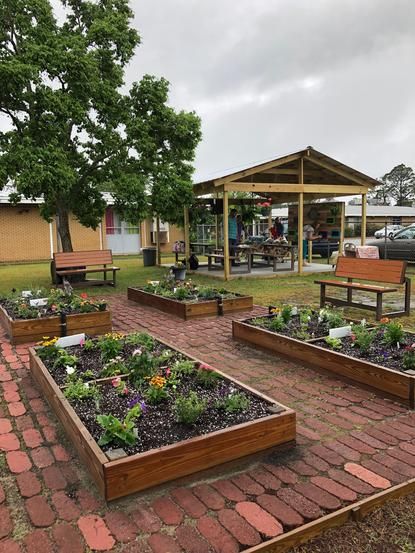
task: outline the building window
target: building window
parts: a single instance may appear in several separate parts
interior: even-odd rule
[[[401,222],[402,218],[400,217],[392,217],[392,224],[395,225],[401,225]]]

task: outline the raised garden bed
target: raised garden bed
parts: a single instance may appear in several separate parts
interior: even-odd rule
[[[354,325],[351,335],[340,338],[329,338],[327,332],[325,337],[317,331],[317,336],[305,338],[304,328],[296,337],[291,335],[290,327],[297,327],[289,321],[281,329],[279,322],[273,323],[281,314],[272,314],[262,318],[266,324],[261,324],[258,318],[241,321],[233,321],[233,337],[263,349],[295,359],[302,363],[324,369],[369,387],[386,393],[408,404],[413,408],[415,403],[415,372],[411,366],[410,356],[414,356],[413,362],[415,367],[415,351],[411,347],[415,340],[415,334],[403,332],[400,345],[385,345],[385,333],[390,325],[394,326],[399,323],[386,322],[375,328],[368,328],[361,332],[370,343],[367,347],[359,346],[357,342],[362,341],[359,337],[360,325]]]
[[[30,349],[30,364],[32,373],[105,498],[111,500],[254,453],[279,445],[293,445],[295,441],[295,412],[282,406],[266,396],[162,342],[140,333],[128,337],[108,336],[57,352],[51,340],[42,348]],[[196,394],[200,409],[197,418],[187,423],[181,419],[190,412],[188,402]],[[129,428],[128,437],[110,431],[100,415],[117,417],[122,427],[117,427],[112,418],[112,429]],[[123,426],[128,420],[133,422],[133,427]],[[116,341],[122,346],[114,349]]]
[[[111,314],[107,309],[105,302],[95,301],[86,297],[76,296],[66,297],[63,291],[53,290],[48,293],[52,295],[44,297],[47,303],[38,307],[30,306],[31,295],[24,299],[21,295],[14,294],[6,298],[0,298],[0,322],[3,326],[12,344],[18,344],[37,341],[46,336],[60,336],[72,335],[84,332],[90,335],[104,334],[112,329]],[[33,300],[44,296],[44,292],[33,293]]]
[[[198,288],[189,281],[182,283],[171,281],[165,282],[150,284],[143,288],[133,287],[128,287],[128,299],[160,310],[177,316],[186,319],[208,316],[221,315],[228,312],[243,311],[249,310],[253,308],[253,296],[244,296],[221,289],[219,290],[206,287],[202,287]]]

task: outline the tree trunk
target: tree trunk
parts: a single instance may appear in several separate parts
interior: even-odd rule
[[[61,205],[57,207],[58,223],[58,231],[61,242],[63,252],[72,252],[73,250],[69,226],[69,214],[67,209]]]

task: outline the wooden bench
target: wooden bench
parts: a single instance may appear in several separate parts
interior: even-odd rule
[[[210,253],[206,255],[208,259],[208,271],[210,271],[218,267],[213,266],[212,260],[215,260],[215,263],[218,263],[218,259],[222,264],[223,266],[224,262],[225,257],[223,253]],[[237,256],[229,256],[230,273],[232,273],[232,266],[233,268],[232,262],[239,259],[238,258]]]
[[[261,250],[255,248],[246,252],[248,259],[248,272],[251,272],[254,265],[254,258],[259,257],[266,260],[266,266],[270,266],[270,260],[272,260],[273,266],[273,272],[287,271],[287,268],[277,269],[277,263],[282,263],[287,259],[288,255],[291,262],[290,270],[294,271],[296,247],[286,244],[277,244],[273,245],[269,245]],[[258,265],[264,266],[263,262]]]
[[[338,257],[335,273],[336,277],[347,278],[347,281],[331,280],[319,280],[314,282],[320,285],[320,306],[323,307],[327,302],[336,305],[348,306],[372,310],[376,312],[376,320],[380,320],[384,316],[392,317],[410,314],[411,280],[405,276],[407,262],[403,261],[372,259],[363,259],[344,257]],[[359,279],[367,281],[379,282],[388,284],[405,285],[405,304],[404,311],[399,311],[388,313],[383,313],[382,302],[384,293],[396,292],[399,288],[353,282],[353,279]],[[376,306],[353,302],[353,289],[376,294]],[[340,299],[326,296],[326,286],[332,286],[347,289],[347,300]]]
[[[99,280],[81,280],[77,282],[71,282],[72,286],[102,285],[107,284],[114,286],[116,285],[116,272],[121,268],[113,266],[112,250],[92,250],[92,251],[66,252],[54,253],[55,271],[57,276],[63,278],[72,275],[80,275],[90,273],[103,273],[103,279]],[[107,279],[107,272],[112,272],[112,279]]]

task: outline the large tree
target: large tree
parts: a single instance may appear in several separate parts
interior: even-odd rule
[[[137,222],[150,215],[159,215],[166,221],[175,222],[183,208],[191,199],[191,164],[200,135],[200,121],[194,113],[177,113],[167,105],[168,82],[147,75],[127,92],[122,92],[124,71],[140,41],[138,33],[129,26],[132,15],[127,0],[63,0],[65,20],[56,20],[49,0],[0,0],[0,111],[9,121],[8,129],[0,134],[0,189],[10,184],[16,189],[10,198],[16,203],[22,198],[43,197],[41,212],[46,221],[57,215],[58,230],[64,252],[72,250],[69,222],[70,212],[86,227],[97,228],[105,208],[101,192],[110,189],[115,196],[116,206],[129,221]]]
[[[379,188],[384,190],[384,193],[395,201],[398,206],[408,205],[411,201],[415,199],[415,175],[413,169],[403,164],[401,164],[394,167],[391,171],[387,173],[380,179],[382,183]]]

